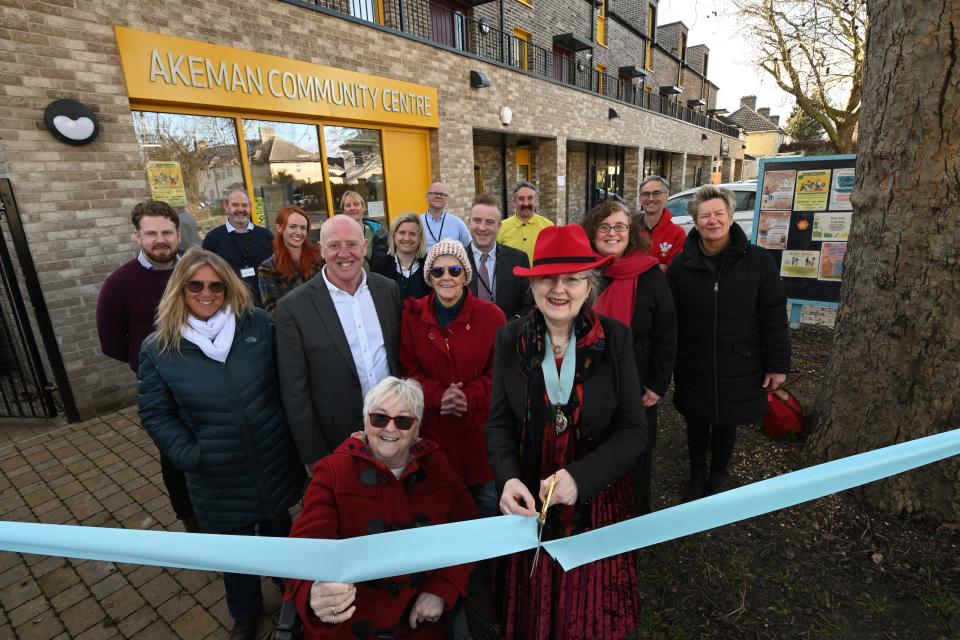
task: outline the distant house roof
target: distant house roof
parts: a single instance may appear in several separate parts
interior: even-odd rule
[[[307,151],[278,136],[270,136],[264,142],[260,143],[252,155],[252,162],[257,163],[287,163],[319,161],[320,157],[319,153]]]
[[[743,128],[746,132],[779,131],[780,127],[775,124],[767,118],[761,115],[754,110],[746,106],[742,106],[724,118],[730,122]]]

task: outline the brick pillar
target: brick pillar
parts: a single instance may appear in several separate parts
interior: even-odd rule
[[[559,224],[564,224],[566,220],[566,188],[558,188],[557,179],[558,175],[565,175],[566,165],[566,140],[562,139],[538,139],[535,155],[535,163],[538,169],[538,180],[539,204],[540,214]]]
[[[636,147],[626,147],[624,157],[624,202],[631,211],[635,211],[639,210],[639,185],[643,178],[642,171],[642,157],[641,150]]]
[[[686,167],[686,154],[673,153],[669,176],[664,176],[669,180],[671,188],[671,192],[674,193],[684,190],[684,178]]]
[[[472,129],[448,126],[431,135],[431,166],[433,174],[432,181],[441,181],[446,187],[450,195],[447,210],[464,218],[475,193],[474,168],[474,146]],[[426,199],[422,209],[426,211]],[[436,138],[437,144],[433,145]]]

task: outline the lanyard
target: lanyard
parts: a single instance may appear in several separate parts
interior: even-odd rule
[[[428,210],[424,215],[426,216],[425,223],[426,221],[426,226],[435,244],[442,238],[443,229],[445,222],[446,212],[442,212],[440,219],[440,228],[438,234],[435,235],[430,227],[430,220],[432,217]]]
[[[496,295],[496,283],[496,273],[495,269],[499,254],[499,245],[497,242],[493,253],[494,267],[493,271],[488,271],[489,281],[489,288],[484,280],[477,277],[478,282],[486,290],[490,297],[495,303]],[[477,262],[477,269],[483,268],[479,260]]]
[[[253,230],[249,230],[242,234],[237,234],[236,232],[228,233],[228,235],[236,248],[237,240],[232,236],[241,235],[247,235],[247,241],[241,257],[241,267],[253,266],[247,263],[253,235]]]

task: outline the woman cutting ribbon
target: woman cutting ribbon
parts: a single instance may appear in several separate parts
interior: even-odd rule
[[[544,540],[572,535],[631,518],[633,503],[628,474],[646,448],[647,438],[641,386],[636,369],[629,328],[618,322],[598,315],[590,308],[598,290],[598,271],[613,259],[596,257],[582,228],[571,225],[545,228],[537,238],[532,268],[515,267],[514,275],[530,278],[535,310],[499,330],[496,341],[491,406],[486,428],[487,447],[500,493],[501,512],[536,517],[538,507],[554,484],[543,532]],[[545,556],[533,567],[533,551],[512,556],[499,567],[500,602],[505,637],[539,640],[621,638],[633,629],[638,611],[635,590],[635,569],[630,555],[608,558],[565,573],[555,561]]]

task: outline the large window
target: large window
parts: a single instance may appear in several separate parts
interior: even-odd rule
[[[381,139],[379,130],[336,126],[323,126],[330,184],[333,201],[332,206],[335,212],[339,212],[340,196],[347,190],[357,191],[367,203],[367,216],[384,222],[387,218]]]
[[[132,111],[133,123],[152,198],[164,201],[180,211],[185,211],[195,217],[200,235],[223,223],[223,200],[230,189],[245,188],[234,119],[228,118],[141,111]]]
[[[625,148],[618,146],[588,143],[587,148],[587,156],[588,178],[586,199],[588,210],[597,204],[611,198],[617,198],[623,201],[624,191],[623,182],[624,178]]]
[[[267,228],[272,229],[280,208],[286,205],[298,205],[310,214],[313,235],[318,235],[320,225],[327,216],[326,194],[317,127],[313,125],[245,119],[243,125],[245,146],[249,160],[251,178],[256,206]]]

